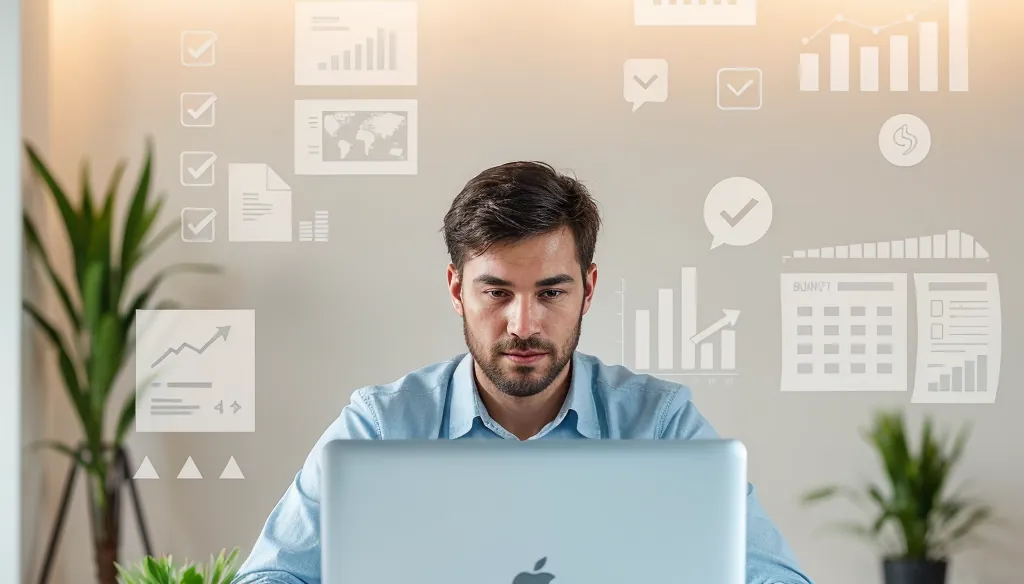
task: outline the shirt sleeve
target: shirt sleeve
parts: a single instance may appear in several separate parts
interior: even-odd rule
[[[315,444],[298,473],[270,514],[250,554],[239,570],[232,584],[321,584],[320,511],[321,476],[321,452],[326,443],[339,439],[380,439],[380,433],[374,412],[360,390],[353,394],[350,402]]]
[[[747,584],[813,584],[811,580],[799,567],[795,557],[782,535],[768,516],[759,502],[754,486],[748,482],[747,511]],[[664,439],[719,439],[719,435],[691,401],[687,392],[679,392],[672,403],[667,404],[664,427],[659,435]]]

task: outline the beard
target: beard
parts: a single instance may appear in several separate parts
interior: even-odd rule
[[[472,334],[463,316],[463,325],[465,341],[473,358],[486,376],[502,394],[517,397],[529,397],[540,393],[550,385],[570,362],[580,340],[582,319],[582,307],[575,327],[566,342],[560,347],[533,337],[526,339],[520,339],[516,337],[501,340],[492,347],[486,347]],[[550,359],[550,363],[546,368],[542,365],[518,365],[507,360],[502,353],[511,351],[544,351]]]

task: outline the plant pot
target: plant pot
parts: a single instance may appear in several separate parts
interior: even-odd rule
[[[946,561],[938,560],[908,559],[886,559],[883,564],[884,580],[886,584],[945,584],[948,564]]]

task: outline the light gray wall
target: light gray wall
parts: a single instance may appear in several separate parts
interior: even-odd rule
[[[105,177],[117,155],[138,161],[145,133],[156,136],[158,183],[170,193],[165,222],[186,206],[213,206],[220,211],[217,243],[190,246],[173,239],[148,269],[173,261],[217,261],[229,269],[218,279],[182,278],[165,290],[194,308],[256,308],[259,336],[257,433],[249,435],[136,435],[131,442],[137,459],[148,454],[163,479],[141,484],[159,551],[201,558],[224,547],[248,547],[318,436],[359,386],[392,381],[409,371],[464,351],[459,319],[451,310],[444,284],[445,252],[437,228],[454,195],[466,180],[485,167],[514,159],[544,159],[585,179],[600,203],[606,224],[596,253],[601,272],[594,307],[585,320],[581,350],[615,363],[619,357],[618,278],[628,280],[628,309],[656,306],[657,288],[674,286],[681,265],[700,269],[701,322],[710,322],[725,307],[741,308],[739,359],[742,374],[732,387],[695,387],[697,404],[723,434],[742,438],[751,452],[751,479],[811,575],[823,583],[862,584],[878,577],[877,554],[853,540],[821,535],[828,519],[860,517],[842,508],[809,512],[797,504],[800,493],[819,484],[877,478],[875,459],[856,433],[876,407],[908,405],[910,394],[792,394],[779,392],[779,257],[792,249],[923,235],[955,228],[977,236],[992,254],[1003,292],[1004,356],[1019,354],[1022,274],[1017,217],[1021,120],[1013,97],[1021,90],[1011,55],[1020,54],[1023,12],[1006,1],[973,7],[972,88],[968,94],[801,95],[795,91],[799,38],[831,18],[836,6],[817,0],[788,0],[764,6],[755,29],[634,28],[629,1],[547,0],[421,0],[419,86],[379,88],[296,88],[292,81],[293,2],[185,1],[175,4],[95,0],[54,3],[53,148],[55,163],[70,180],[83,154],[96,161],[96,177]],[[418,98],[420,114],[420,173],[414,177],[324,177],[292,176],[294,98]],[[954,584],[1003,581],[1019,575],[1024,469],[1011,453],[1024,439],[1021,363],[1006,358],[997,406],[911,406],[912,422],[931,412],[943,423],[974,422],[975,432],[960,476],[1011,525],[981,549],[956,558]],[[226,241],[226,162],[267,162],[293,187],[295,216],[330,210],[330,244],[231,244]],[[753,176],[769,189],[775,204],[775,224],[756,246],[712,250],[702,218],[703,197],[718,180],[735,175]],[[912,169],[893,168],[878,155],[877,130],[886,117],[908,110],[928,119],[935,141],[928,161]],[[663,57],[670,61],[670,98],[631,114],[622,97],[622,62],[629,57]],[[731,65],[764,69],[765,108],[758,112],[720,112],[715,107],[715,72]],[[178,186],[178,155],[185,150],[213,150],[219,155],[216,187],[188,189]],[[219,36],[216,68],[184,68],[179,63],[179,33],[188,29],[213,29]],[[178,94],[188,91],[217,92],[217,127],[206,131],[179,126]],[[66,568],[89,561],[81,496],[62,552]],[[864,7],[864,20],[885,20],[910,8],[880,2]],[[248,478],[243,482],[215,480],[228,456],[234,456]],[[202,481],[173,480],[188,455],[208,478]],[[74,437],[76,427],[59,404],[53,430]],[[131,538],[126,553],[137,554],[140,546]]]
[[[19,583],[21,576],[21,431],[21,325],[20,310],[22,254],[20,242],[21,231],[20,172],[18,155],[20,136],[20,75],[21,71],[20,28],[20,1],[4,0],[0,4],[0,137],[0,244],[0,486],[0,533],[0,580]]]

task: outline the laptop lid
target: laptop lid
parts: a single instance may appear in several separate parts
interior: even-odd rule
[[[499,440],[337,440],[326,445],[323,452],[322,549],[323,584],[560,584],[630,584],[671,582],[683,584],[745,584],[747,470],[745,447],[734,440],[544,440],[519,442]]]

